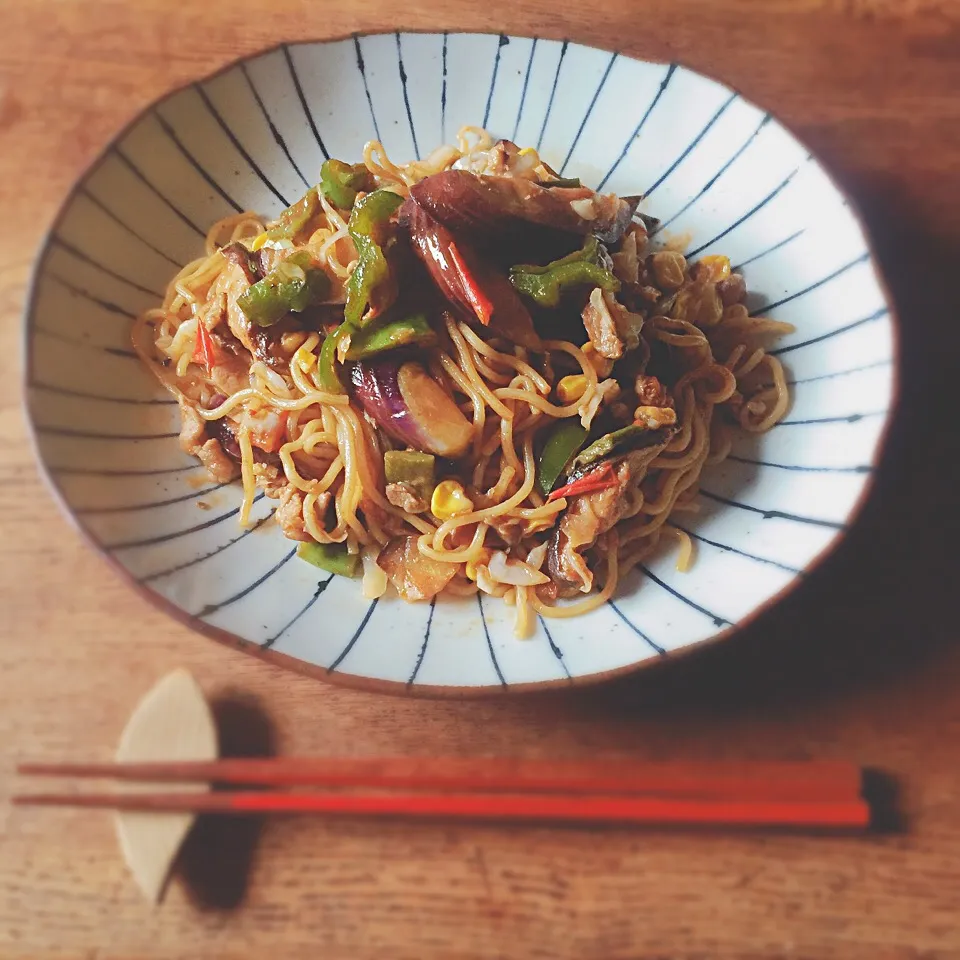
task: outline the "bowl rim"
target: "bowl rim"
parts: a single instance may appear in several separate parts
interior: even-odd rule
[[[707,637],[660,655],[595,673],[551,680],[475,685],[422,684],[369,677],[321,666],[264,646],[202,620],[136,579],[128,569],[98,542],[79,520],[42,454],[31,402],[34,316],[40,279],[59,226],[82,187],[105,160],[109,152],[155,107],[197,84],[206,83],[251,60],[293,47],[338,43],[369,36],[410,34],[431,35],[501,36],[512,39],[562,42],[621,56],[642,63],[665,63],[575,40],[495,31],[404,29],[389,30],[361,30],[315,39],[284,40],[232,59],[216,69],[176,85],[157,98],[137,108],[135,113],[109,138],[75,178],[46,229],[32,261],[21,314],[21,374],[20,391],[27,438],[46,488],[83,542],[136,593],[166,615],[199,634],[278,667],[345,688],[411,698],[454,700],[495,698],[587,688],[638,672],[666,668],[708,649],[752,625],[803,585],[809,574],[839,548],[875,490],[877,470],[887,452],[900,405],[902,390],[902,331],[897,306],[887,282],[859,204],[842,187],[831,170],[792,128],[766,107],[761,109],[805,148],[838,195],[844,199],[861,232],[874,275],[886,303],[891,331],[891,392],[882,427],[870,459],[871,468],[856,499],[845,516],[843,525],[814,557],[782,587],[734,623]],[[720,85],[755,107],[753,101],[727,82],[674,59],[673,64]]]

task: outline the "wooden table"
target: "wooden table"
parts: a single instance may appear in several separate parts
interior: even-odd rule
[[[960,957],[960,649],[957,645],[957,401],[960,258],[960,6],[947,0],[629,0],[603,5],[557,0],[427,2],[251,0],[1,0],[0,115],[0,312],[0,953],[1,958],[124,957],[520,958],[813,958]],[[168,89],[278,41],[401,27],[537,32],[685,63],[721,79],[780,116],[822,157],[864,208],[902,315],[904,369],[902,411],[880,483],[861,524],[803,590],[743,635],[681,664],[583,693],[463,703],[393,699],[343,690],[266,665],[192,634],[155,611],[82,546],[39,482],[20,412],[19,316],[32,257],[69,186],[125,121]],[[81,812],[12,810],[6,802],[14,758],[108,758],[132,705],[158,677],[179,664],[190,668],[219,707],[230,748],[321,754],[429,753],[573,756],[613,750],[642,757],[842,757],[888,770],[902,779],[909,828],[905,835],[852,839],[298,821],[209,826],[160,910],[144,905],[120,861],[109,817]],[[132,631],[152,641],[131,645]]]

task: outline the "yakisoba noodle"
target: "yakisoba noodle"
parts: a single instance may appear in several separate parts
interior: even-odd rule
[[[518,636],[529,634],[536,616],[569,617],[594,609],[612,596],[620,577],[666,542],[677,543],[679,570],[694,561],[692,539],[670,519],[696,508],[701,471],[728,455],[734,431],[765,432],[780,420],[790,402],[781,364],[763,348],[768,338],[789,331],[788,325],[748,315],[743,280],[720,255],[689,265],[679,253],[649,245],[649,218],[636,214],[636,200],[603,195],[559,176],[535,153],[466,126],[454,146],[441,146],[425,160],[397,165],[376,140],[365,145],[362,164],[324,163],[320,184],[271,224],[250,212],[222,219],[207,235],[204,254],[172,278],[161,306],[138,317],[132,336],[137,352],[182,406],[181,446],[199,457],[214,478],[242,480],[241,524],[248,526],[257,486],[279,501],[275,518],[304,558],[330,571],[362,577],[365,596],[381,596],[392,583],[408,601],[484,592],[514,607]]]

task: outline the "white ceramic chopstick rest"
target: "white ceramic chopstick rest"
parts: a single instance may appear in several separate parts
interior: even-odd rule
[[[217,733],[213,716],[200,688],[190,673],[179,668],[161,679],[141,700],[124,729],[116,755],[117,761],[191,761],[216,759],[218,754]],[[195,815],[137,812],[116,814],[117,832],[125,860],[142,892],[152,902],[159,902],[175,858],[195,819]],[[156,790],[156,784],[120,783],[120,789],[134,791]],[[180,791],[204,791],[210,788],[202,783],[168,785]]]

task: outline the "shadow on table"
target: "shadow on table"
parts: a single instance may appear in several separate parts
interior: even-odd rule
[[[176,867],[191,900],[201,909],[226,910],[238,907],[243,901],[258,840],[264,823],[263,818],[251,816],[200,816],[184,845]],[[274,733],[271,721],[252,698],[238,694],[227,694],[211,702],[220,740],[220,756],[225,757],[266,757],[275,754]]]

